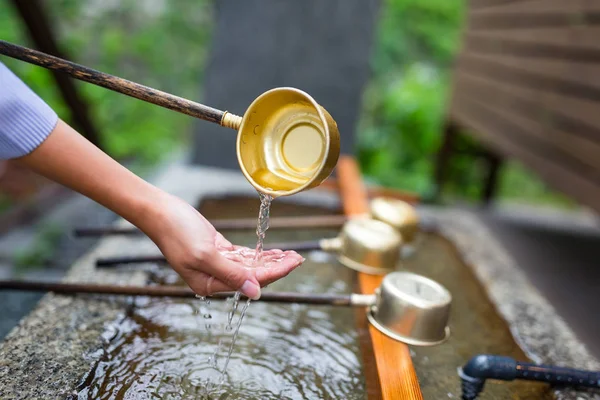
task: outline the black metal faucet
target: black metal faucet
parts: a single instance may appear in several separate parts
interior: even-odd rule
[[[462,400],[475,400],[483,389],[487,379],[493,379],[511,381],[516,379],[545,382],[552,384],[577,387],[600,388],[600,372],[580,370],[576,369],[520,362],[508,357],[492,355],[477,355],[469,360],[463,367],[458,369],[458,373],[461,379],[462,395]]]

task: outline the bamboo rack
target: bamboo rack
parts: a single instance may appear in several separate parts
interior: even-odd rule
[[[373,355],[375,359],[381,397],[384,400],[423,400],[417,377],[407,345],[393,340],[370,325],[366,328],[362,325],[367,323],[362,318],[359,322],[359,329],[368,329],[372,346],[372,354],[370,349],[363,350],[363,354]],[[368,199],[367,192],[361,178],[360,172],[356,162],[351,156],[341,156],[337,165],[337,175],[340,195],[345,214],[349,217],[368,213]],[[358,278],[360,294],[372,294],[381,284],[382,276],[359,273]],[[369,368],[366,364],[365,370]]]

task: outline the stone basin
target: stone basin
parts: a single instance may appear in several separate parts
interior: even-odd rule
[[[436,279],[452,292],[454,299],[451,321],[452,337],[445,345],[429,348],[411,348],[411,354],[425,399],[460,398],[456,368],[478,353],[496,353],[524,360],[593,369],[600,367],[563,321],[525,278],[519,269],[477,219],[468,212],[449,209],[421,208],[419,212],[442,227],[440,234],[426,235],[420,252],[401,267]],[[70,297],[47,294],[34,310],[6,338],[0,348],[0,399],[33,398],[167,398],[152,393],[155,387],[144,379],[159,374],[160,362],[148,362],[151,375],[134,369],[131,375],[140,382],[135,393],[124,390],[114,367],[131,365],[134,357],[145,360],[156,351],[172,348],[176,350],[206,349],[198,344],[214,345],[217,337],[207,338],[201,324],[186,324],[202,318],[198,311],[201,301],[138,300],[85,296]],[[369,375],[365,374],[360,347],[361,334],[354,329],[358,313],[348,309],[295,305],[271,305],[252,303],[235,347],[230,384],[234,393],[254,393],[261,398],[376,398],[377,393],[367,393]],[[257,201],[250,185],[237,173],[208,168],[172,166],[157,180],[158,185],[192,203],[197,204],[209,219],[253,216],[257,214]],[[154,275],[140,269],[112,271],[94,269],[93,262],[97,257],[153,253],[158,250],[145,238],[113,238],[102,239],[95,249],[74,264],[66,281],[146,285]],[[353,273],[329,258],[309,259],[306,265],[268,290],[350,292],[353,286]],[[545,385],[520,382],[506,383],[489,382],[481,399],[594,399],[595,393],[552,389]],[[336,212],[340,205],[335,195],[314,191],[274,202],[273,213],[283,215]],[[277,365],[284,381],[256,386],[255,379],[244,383],[237,378],[244,375],[245,356],[252,355]],[[273,231],[268,232],[267,241],[302,240],[334,235],[332,230]],[[231,241],[248,244],[255,240],[253,231],[227,233]],[[164,320],[161,310],[170,310],[172,318]],[[260,375],[248,365],[247,376]],[[214,314],[226,315],[215,304]],[[278,384],[282,388],[278,394],[272,391]],[[344,356],[337,359],[332,349]],[[148,343],[158,346],[148,351]],[[143,329],[129,329],[135,324]],[[294,351],[284,352],[289,345]],[[322,347],[331,339],[330,347]]]

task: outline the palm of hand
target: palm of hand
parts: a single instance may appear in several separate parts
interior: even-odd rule
[[[294,251],[269,250],[264,252],[260,263],[254,266],[252,262],[254,251],[246,247],[235,246],[228,241],[195,209],[183,201],[174,198],[164,209],[159,232],[151,236],[166,257],[169,263],[198,295],[209,295],[216,292],[241,290],[244,294],[254,298],[260,295],[260,286],[265,286],[287,275],[305,260]]]

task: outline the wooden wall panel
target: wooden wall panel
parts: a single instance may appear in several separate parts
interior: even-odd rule
[[[511,157],[518,159],[531,168],[548,183],[583,203],[600,210],[600,0],[471,0],[461,49],[454,66],[452,97],[448,114],[453,122],[478,138],[489,147]]]

